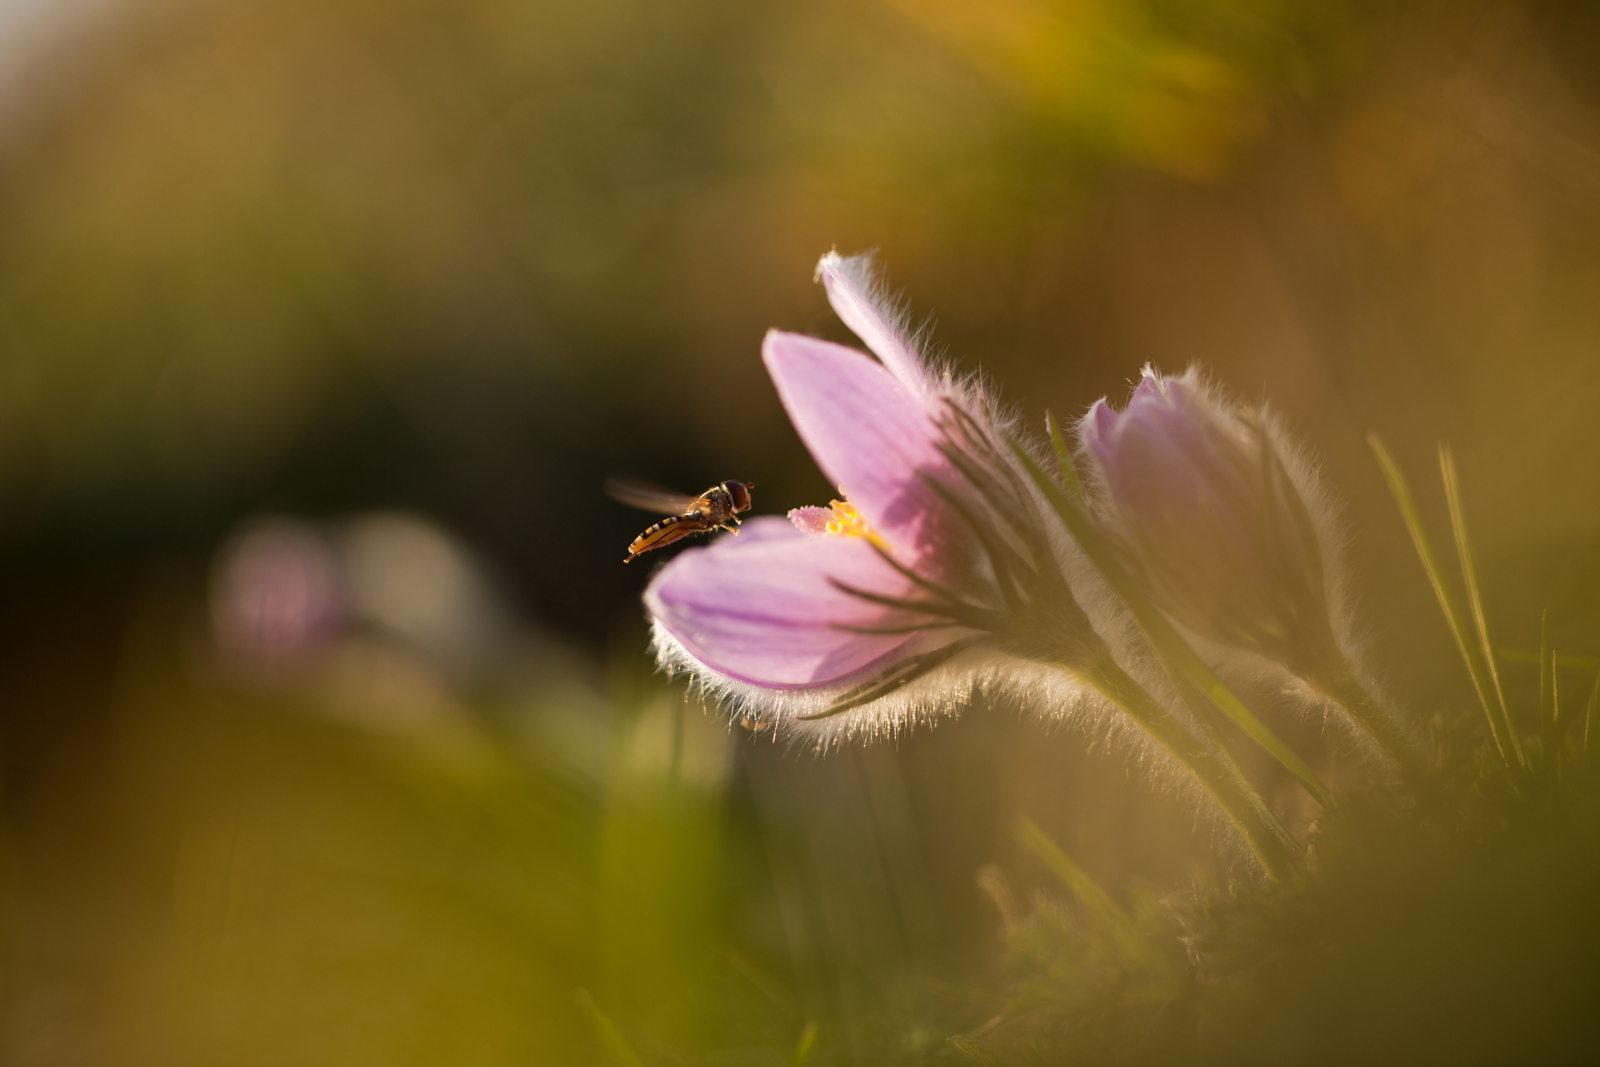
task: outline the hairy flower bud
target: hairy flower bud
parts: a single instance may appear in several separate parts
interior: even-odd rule
[[[1149,368],[1121,414],[1099,400],[1080,424],[1081,439],[1098,472],[1110,518],[1153,596],[1170,617],[1201,637],[1229,647],[1260,653],[1280,662],[1302,677],[1321,674],[1339,655],[1332,614],[1330,533],[1309,475],[1283,441],[1267,415],[1224,399],[1192,369],[1177,378],[1165,378]]]

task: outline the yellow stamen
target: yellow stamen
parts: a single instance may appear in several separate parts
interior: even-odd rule
[[[826,525],[826,532],[831,535],[861,537],[881,546],[882,540],[860,515],[854,505],[843,499],[836,499],[829,502],[833,517]]]

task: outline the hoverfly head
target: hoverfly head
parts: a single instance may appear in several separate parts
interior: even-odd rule
[[[743,512],[750,509],[752,505],[751,491],[754,487],[754,483],[747,483],[730,480],[721,483],[721,488],[728,493],[732,500],[735,512]]]

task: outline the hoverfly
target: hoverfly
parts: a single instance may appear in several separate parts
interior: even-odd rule
[[[645,510],[667,514],[669,517],[649,527],[629,545],[626,562],[647,551],[665,546],[688,535],[722,529],[735,530],[741,524],[736,514],[750,510],[752,504],[750,492],[755,484],[733,480],[725,481],[708,489],[695,498],[632,479],[609,478],[605,486],[607,494],[622,503]]]

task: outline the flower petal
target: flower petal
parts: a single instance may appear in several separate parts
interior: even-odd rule
[[[715,672],[740,681],[771,688],[795,688],[835,682],[862,671],[911,642],[915,635],[865,634],[842,628],[899,625],[915,617],[843,592],[831,583],[835,580],[895,597],[909,595],[908,584],[862,538],[814,537],[797,530],[784,519],[769,517],[745,523],[749,536],[723,538],[708,547],[682,552],[657,575],[644,595],[651,613],[693,657]]]
[[[941,571],[959,549],[946,504],[923,481],[924,474],[950,479],[951,467],[937,446],[940,436],[927,407],[882,366],[856,350],[805,336],[769,330],[763,345],[763,357],[782,401],[799,434],[827,478],[841,488],[873,530],[911,565]]]
[[[1094,459],[1103,467],[1109,465],[1111,444],[1120,416],[1102,397],[1095,402],[1080,424],[1080,434]]]
[[[831,305],[840,318],[882,362],[901,384],[918,397],[931,396],[932,386],[924,361],[904,334],[900,315],[890,306],[875,273],[870,254],[845,258],[831,251],[820,260],[816,271],[823,281]]]

